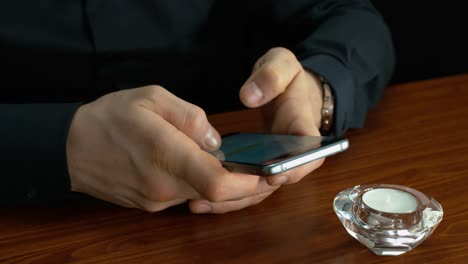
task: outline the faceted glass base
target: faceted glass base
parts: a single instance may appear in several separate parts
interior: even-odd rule
[[[376,254],[392,256],[399,255],[409,251],[413,249],[426,239],[435,229],[442,219],[443,215],[443,211],[441,205],[434,199],[416,190],[404,186],[385,184],[379,184],[375,185],[359,185],[345,190],[341,192],[335,197],[333,205],[334,210],[340,220],[348,233]]]

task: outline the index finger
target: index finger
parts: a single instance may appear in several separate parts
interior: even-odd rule
[[[161,87],[157,86],[148,86],[140,89],[141,93],[144,93],[144,97],[147,102],[143,104],[144,107],[157,114],[162,117],[197,143],[201,148],[208,150],[218,149],[221,140],[219,134],[214,127],[210,124],[204,111],[199,107],[183,100]]]
[[[222,166],[220,161],[212,155],[204,151],[188,157],[187,175],[196,171],[196,176],[189,179],[187,179],[191,184],[200,193],[202,198],[206,199],[211,202],[216,202],[237,200],[257,194],[270,192],[276,189],[275,187],[268,184],[265,177],[254,175],[230,172],[223,167]]]

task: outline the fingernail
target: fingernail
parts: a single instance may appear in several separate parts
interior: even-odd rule
[[[273,185],[276,186],[282,185],[286,183],[288,181],[288,177],[283,175],[283,176],[278,177],[277,179],[273,181]]]
[[[208,213],[212,211],[212,207],[209,204],[205,203],[201,203],[197,205],[195,209],[195,213]]]
[[[245,86],[245,93],[244,91],[245,97],[246,99],[249,104],[255,105],[259,103],[262,99],[263,97],[263,93],[256,83],[255,82],[251,82]]]
[[[213,149],[217,148],[218,146],[218,141],[214,135],[212,126],[209,128],[204,140],[204,143],[208,148]]]

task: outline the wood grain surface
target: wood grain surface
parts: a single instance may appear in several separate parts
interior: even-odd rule
[[[468,263],[468,74],[464,74],[388,87],[380,103],[369,114],[364,128],[349,131],[350,149],[335,156],[327,158],[323,166],[296,184],[284,186],[260,204],[242,210],[221,215],[192,215],[184,204],[158,213],[148,213],[134,209],[128,209],[93,200],[56,205],[0,208],[0,263],[290,263]],[[332,204],[335,195],[346,188],[369,183],[386,183],[403,185],[417,189],[437,199],[444,208],[444,218],[432,235],[414,250],[397,257],[384,257],[376,255],[348,235],[333,211]],[[261,128],[260,115],[255,109],[209,116],[211,122],[223,133],[238,131],[257,131]]]

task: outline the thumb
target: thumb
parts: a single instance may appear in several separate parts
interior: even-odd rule
[[[242,103],[248,107],[258,107],[267,103],[285,91],[288,86],[302,70],[302,66],[293,53],[289,50],[285,48],[272,48],[256,62],[252,74],[241,88],[239,96]]]

